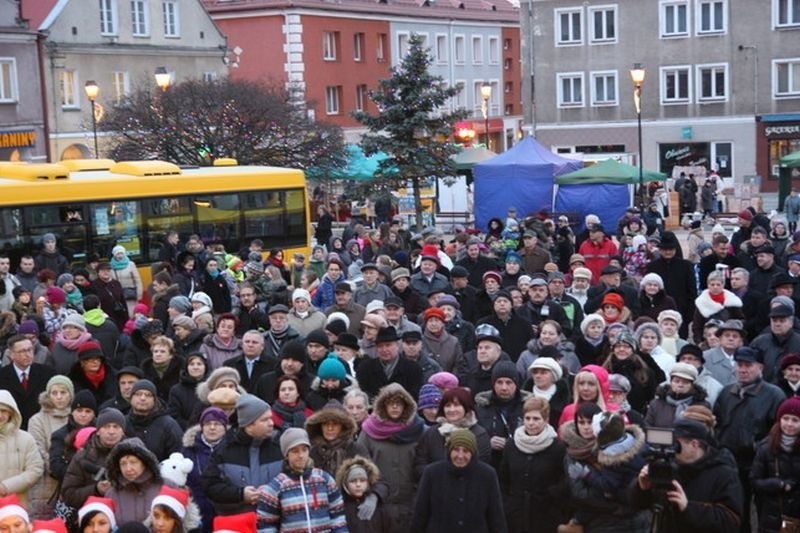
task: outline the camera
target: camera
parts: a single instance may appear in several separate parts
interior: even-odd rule
[[[667,502],[666,493],[673,490],[673,482],[675,475],[675,464],[673,460],[675,456],[679,451],[680,443],[676,443],[674,439],[673,430],[668,428],[647,428],[646,433],[646,441],[648,445],[648,477],[651,484],[654,497],[654,511],[658,512],[662,510]]]

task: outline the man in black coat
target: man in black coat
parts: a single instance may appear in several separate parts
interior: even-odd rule
[[[239,287],[239,295],[240,305],[238,309],[238,324],[235,332],[237,336],[242,336],[250,330],[256,330],[260,329],[264,331],[268,330],[270,326],[267,314],[257,305],[255,288],[250,283],[242,283]]]
[[[296,339],[284,344],[281,348],[278,362],[274,370],[261,375],[253,386],[254,395],[267,402],[274,402],[277,397],[277,380],[284,375],[294,375],[300,382],[301,396],[309,400],[309,394],[315,377],[307,371],[307,355],[305,341]],[[319,409],[323,405],[315,405],[309,401],[308,406],[314,410]]]
[[[641,308],[640,305],[638,292],[634,288],[627,284],[622,284],[622,270],[618,265],[610,264],[602,269],[599,283],[590,287],[587,292],[587,299],[583,310],[587,314],[596,312],[601,306],[604,296],[612,290],[622,295],[626,306],[632,312],[634,316],[638,316]]]
[[[10,337],[7,344],[12,364],[0,368],[0,389],[8,390],[16,402],[22,417],[21,429],[26,430],[29,419],[40,410],[39,397],[40,393],[46,390],[47,381],[56,374],[50,366],[33,362],[35,353],[33,342],[24,335],[18,335]]]
[[[648,263],[646,270],[660,275],[664,282],[665,293],[674,299],[683,319],[679,332],[681,338],[687,338],[689,325],[692,321],[694,310],[694,301],[697,295],[695,281],[694,267],[690,261],[681,258],[678,254],[679,242],[674,233],[667,231],[662,234],[659,246],[660,257]]]
[[[462,267],[468,271],[468,279],[469,285],[477,289],[483,288],[483,276],[487,271],[498,270],[498,265],[496,261],[488,257],[481,254],[480,246],[481,242],[477,237],[472,237],[467,241],[467,256],[456,262],[456,266]]]
[[[263,335],[257,330],[251,330],[244,333],[242,337],[242,347],[243,355],[232,358],[225,361],[223,365],[236,369],[239,374],[242,387],[248,392],[252,394],[259,379],[264,375],[275,370],[278,365],[278,360],[276,357],[267,355],[265,348],[265,343]]]
[[[515,362],[526,348],[528,342],[532,335],[531,323],[513,310],[513,301],[509,291],[501,290],[494,295],[493,303],[493,313],[479,321],[479,324],[489,324],[498,330],[499,336],[502,340],[505,353]]]
[[[699,281],[701,290],[707,288],[707,277],[711,272],[716,270],[717,264],[723,264],[728,266],[728,275],[735,268],[740,266],[739,260],[735,254],[729,253],[729,238],[723,234],[718,234],[712,240],[712,249],[713,253],[701,259],[699,269]],[[726,279],[726,288],[730,291],[730,278]]]
[[[166,460],[172,453],[181,451],[183,431],[178,423],[168,414],[164,405],[159,398],[156,387],[152,382],[146,379],[140,379],[132,387],[130,404],[131,409],[125,418],[126,422],[125,431],[126,435],[138,437],[143,441],[148,450],[155,454],[159,461]]]
[[[398,383],[416,399],[422,384],[422,370],[417,363],[401,356],[400,351],[400,340],[394,327],[388,326],[379,330],[375,341],[378,358],[373,359],[364,359],[357,369],[356,376],[360,387],[369,395],[370,399],[374,399],[382,387],[390,383]]]

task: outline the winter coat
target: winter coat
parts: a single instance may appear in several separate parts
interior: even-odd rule
[[[124,366],[131,366],[140,367],[145,360],[151,357],[150,345],[144,338],[140,329],[134,329],[130,336],[130,342],[127,347],[123,362]]]
[[[156,387],[158,398],[165,403],[169,400],[170,391],[173,386],[179,383],[181,371],[185,366],[184,360],[180,357],[173,355],[170,359],[167,367],[163,374],[159,375],[154,366],[152,358],[148,358],[142,363],[141,367],[144,374],[144,379],[150,380]]]
[[[270,403],[276,402],[277,397],[276,382],[284,374],[279,364],[274,371],[263,375],[258,381],[255,386],[253,394]],[[300,380],[300,395],[305,398],[309,398],[309,393],[311,390],[311,386],[314,380],[314,376],[306,371],[304,366],[299,373],[295,375]],[[322,407],[321,405],[309,405],[313,410]]]
[[[655,273],[660,275],[664,282],[664,291],[675,300],[676,308],[682,315],[684,327],[692,317],[694,306],[694,301],[697,295],[696,290],[694,267],[689,261],[680,258],[676,255],[673,259],[667,260],[662,257],[652,260],[647,266],[647,273]]]
[[[441,460],[447,459],[446,440],[452,431],[460,428],[469,429],[476,438],[478,447],[478,460],[491,465],[491,453],[490,436],[484,428],[477,423],[477,418],[474,412],[467,412],[465,417],[455,425],[448,422],[442,417],[437,418],[437,424],[424,433],[415,450],[414,468],[417,479],[421,478],[425,467]]]
[[[473,533],[503,533],[507,531],[498,479],[494,469],[473,456],[469,464],[462,468],[455,467],[449,460],[441,460],[426,467],[420,483],[410,531],[422,533],[460,533],[466,531]]]
[[[86,328],[88,333],[99,343],[107,361],[113,366],[117,363],[121,346],[120,331],[114,322],[102,315],[102,322],[93,323],[92,316],[93,311],[89,311],[83,315],[86,320]],[[102,310],[96,310],[102,314]]]
[[[105,369],[105,378],[100,382],[96,388],[87,378],[80,365],[79,361],[74,364],[68,374],[68,376],[73,383],[76,394],[83,390],[87,390],[92,393],[98,406],[114,397],[118,391],[118,385],[116,371],[110,366],[106,360],[102,360],[102,365]]]
[[[33,516],[51,518],[53,513],[52,504],[47,502],[56,491],[58,486],[58,481],[49,474],[49,463],[51,443],[51,438],[55,431],[66,425],[69,418],[70,408],[56,409],[46,391],[39,394],[39,402],[42,409],[30,419],[28,425],[28,431],[36,443],[37,448],[42,458],[45,473],[29,491],[30,507]]]
[[[676,415],[677,405],[669,402],[668,398],[674,399],[674,395],[670,395],[670,383],[665,383],[658,387],[655,398],[649,403],[644,420],[644,427],[669,428],[674,426]],[[707,400],[707,392],[695,384],[689,394],[684,403],[684,408],[693,405],[701,405],[708,408],[712,407]]]
[[[198,424],[187,429],[183,437],[183,447],[181,451],[184,457],[190,459],[193,463],[192,471],[188,474],[186,485],[199,508],[202,518],[203,532],[208,533],[212,531],[213,518],[217,515],[214,506],[203,490],[201,480],[201,476],[209,464],[213,452],[221,448],[227,442],[227,435],[212,447],[202,437],[201,429]]]
[[[558,427],[558,423],[564,408],[572,402],[572,398],[569,385],[567,380],[563,378],[555,383],[556,389],[555,393],[548,401],[550,408],[549,424],[555,428]],[[530,392],[532,397],[536,396],[534,389],[534,383],[531,376],[522,385],[523,392]]]
[[[126,416],[125,435],[132,437],[138,437],[143,441],[148,450],[155,454],[156,458],[161,461],[169,457],[171,453],[180,451],[182,444],[182,438],[183,432],[177,422],[168,415],[162,402],[156,397],[156,405],[152,412],[145,415],[138,415],[131,410]]]
[[[316,409],[323,407],[331,401],[336,401],[343,404],[344,397],[350,390],[358,390],[358,385],[354,377],[345,373],[345,380],[339,382],[340,386],[335,389],[322,388],[320,377],[314,377],[307,398],[308,405],[312,406]],[[340,360],[345,366],[347,368],[346,362]],[[336,472],[328,472],[333,474]]]
[[[287,314],[289,326],[296,330],[300,335],[305,337],[314,330],[322,329],[325,327],[327,317],[320,311],[314,308],[309,308],[308,314],[305,318],[301,318],[293,309]]]
[[[590,343],[582,334],[575,339],[575,352],[582,366],[591,365],[601,365],[605,360],[610,352],[610,347],[608,338],[604,336],[602,342],[596,346]]]
[[[162,293],[154,294],[151,300],[151,314],[152,318],[160,320],[165,325],[170,324],[171,320],[168,312],[169,302],[173,297],[181,295],[180,287],[176,283],[171,285]]]
[[[135,297],[125,299],[139,301],[143,293],[143,284],[136,265],[133,261],[129,261],[125,267],[118,269],[112,269],[112,275],[115,280],[119,282],[123,289],[126,293],[130,291],[134,293]]]
[[[113,279],[108,282],[105,282],[99,278],[92,281],[90,286],[92,291],[97,295],[100,301],[100,307],[115,324],[120,331],[124,330],[125,322],[129,319],[129,314],[123,292],[123,288],[119,282]]]
[[[200,278],[200,285],[203,291],[210,297],[213,307],[213,312],[218,315],[224,313],[231,312],[232,308],[232,302],[230,289],[225,274],[221,272],[216,278],[212,278],[208,272],[204,271]]]
[[[497,436],[507,439],[512,438],[515,430],[522,422],[522,406],[527,399],[533,396],[530,392],[519,391],[510,402],[501,402],[491,390],[478,393],[475,397],[475,412],[478,423],[487,433],[490,439]],[[502,456],[502,450],[491,449],[491,463],[495,468],[499,467]]]
[[[760,352],[764,366],[763,371],[764,379],[769,382],[774,382],[781,374],[780,370],[779,360],[784,354],[800,352],[800,333],[794,330],[789,330],[791,331],[780,339],[769,330],[753,339],[749,346]]]
[[[79,426],[70,414],[65,425],[53,431],[50,438],[46,470],[53,479],[59,482],[63,480],[70,462],[77,451],[74,446],[74,440],[77,433],[84,426]]]
[[[669,296],[661,288],[655,295],[651,297],[642,290],[639,294],[639,299],[640,311],[639,316],[646,316],[656,321],[660,313],[665,310],[676,310],[677,306],[673,298]]]
[[[422,371],[418,364],[405,358],[399,354],[397,364],[392,374],[391,378],[387,378],[380,359],[364,359],[357,369],[357,380],[362,390],[368,394],[370,398],[375,398],[384,386],[393,382],[400,384],[411,394],[416,398],[422,385]]]
[[[462,354],[462,350],[458,339],[445,330],[442,331],[440,336],[435,336],[426,330],[422,333],[422,342],[428,352],[439,364],[443,371],[452,372],[456,361]]]
[[[192,416],[196,411],[198,400],[196,390],[199,383],[207,378],[208,372],[199,380],[190,376],[184,368],[180,373],[180,377],[179,382],[170,388],[167,403],[167,412],[180,426],[182,430],[187,430],[193,423]]]
[[[403,305],[407,318],[412,321],[416,322],[427,307],[427,300],[409,286],[403,291],[399,291],[396,287],[392,286],[392,293],[403,301]]]
[[[578,251],[585,259],[585,265],[592,273],[592,283],[598,283],[602,269],[609,264],[610,258],[618,253],[618,249],[612,240],[606,237],[602,241],[599,245],[589,240],[582,242],[579,247]]]
[[[314,465],[334,476],[345,460],[357,456],[368,457],[368,452],[366,448],[353,440],[357,428],[355,422],[342,407],[327,407],[318,411],[308,418],[305,427],[311,443],[310,458],[314,461]],[[332,441],[327,441],[323,436],[322,425],[330,421],[335,421],[342,427],[341,432],[338,438]]]
[[[707,289],[704,289],[695,300],[695,311],[692,323],[692,334],[694,339],[698,342],[703,339],[703,330],[707,321],[713,318],[723,321],[734,319],[744,319],[744,315],[742,309],[742,300],[730,291],[723,289],[724,299],[724,303],[720,304],[712,300]]]
[[[526,453],[519,449],[512,436],[507,442],[502,454],[502,460],[499,470],[499,478],[509,530],[522,533],[550,533],[556,530],[558,524],[565,522],[567,518],[565,504],[568,492],[563,465],[566,447],[563,442],[556,439],[545,449],[536,453]]]
[[[311,304],[317,309],[326,309],[331,306],[336,304],[335,297],[335,285],[347,279],[345,275],[341,274],[339,278],[335,280],[333,280],[326,274],[322,276],[320,284],[311,299]]]
[[[512,312],[509,318],[505,322],[494,313],[479,320],[478,325],[486,323],[495,327],[504,341],[503,346],[503,351],[508,354],[512,361],[516,362],[532,336],[531,324],[526,320],[515,312]]]
[[[6,390],[0,390],[0,407],[10,412],[10,418],[0,429],[0,455],[3,459],[0,463],[0,482],[10,494],[16,494],[20,499],[24,507],[27,505],[29,489],[44,475],[44,462],[33,436],[29,433],[20,429],[22,422],[22,416],[12,395]]]
[[[517,370],[520,375],[520,379],[523,381],[530,377],[529,367],[539,356],[542,346],[538,338],[529,340],[525,350],[521,354],[516,363]],[[567,370],[569,374],[575,374],[580,370],[581,364],[575,352],[575,345],[571,342],[561,339],[555,347],[561,355],[558,362]]]
[[[377,508],[370,519],[364,521],[358,517],[358,508],[370,494],[374,494],[373,487],[379,482],[380,474],[375,464],[364,457],[356,457],[344,460],[342,467],[337,471],[336,480],[344,498],[345,514],[349,533],[388,533],[392,530],[391,518],[380,499]],[[346,483],[345,476],[352,465],[360,465],[367,473],[367,480],[370,488],[359,500],[349,494],[345,487]]]
[[[69,463],[61,487],[61,498],[65,504],[76,509],[80,508],[89,496],[102,496],[97,491],[98,480],[107,479],[105,471],[106,460],[112,448],[107,448],[100,443],[99,435],[95,432],[86,443],[82,449],[78,451]]]
[[[115,503],[115,516],[118,523],[135,522],[144,522],[150,514],[150,504],[160,491],[164,483],[160,474],[158,461],[153,453],[148,450],[139,438],[130,438],[122,441],[115,446],[108,455],[105,466],[108,473],[108,478],[112,486],[105,495]],[[121,458],[128,455],[136,456],[144,465],[144,472],[134,480],[127,480],[121,473],[119,465]]]
[[[223,365],[225,361],[229,360],[242,354],[241,339],[233,337],[228,344],[223,342],[215,332],[205,337],[199,351],[205,356],[209,372],[215,370]]]
[[[662,515],[659,530],[668,533],[726,533],[739,530],[743,506],[743,499],[735,462],[728,451],[709,447],[704,457],[692,464],[678,464],[673,478],[682,486],[689,502],[687,508],[682,512],[678,512],[674,506],[668,505]],[[653,491],[642,491],[635,481],[631,486],[630,492],[633,505],[640,509],[649,509],[653,503]]]
[[[636,374],[639,367],[632,357],[625,360],[618,360],[615,355],[611,355],[609,361],[611,367],[605,367],[609,369],[609,374],[620,374],[628,378],[631,384],[631,390],[628,394],[627,399],[633,409],[641,412],[645,412],[647,405],[655,395],[656,388],[659,383],[655,376],[654,371],[645,365],[644,369],[647,375],[646,381],[643,383],[636,378]]]
[[[759,519],[760,531],[767,533],[777,533],[780,529],[783,515],[794,518],[800,519],[800,488],[797,483],[800,478],[800,452],[796,444],[790,453],[782,449],[776,454],[772,449],[768,438],[761,442],[758,447],[750,475],[751,485],[755,493],[760,495],[761,507],[759,511]],[[788,482],[793,488],[787,492],[784,487],[783,482]]]
[[[175,355],[185,358],[194,353],[200,353],[203,341],[207,334],[207,332],[201,329],[197,328],[189,331],[186,339],[182,340],[175,336],[173,336]]]

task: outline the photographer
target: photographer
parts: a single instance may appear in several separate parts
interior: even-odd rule
[[[706,426],[694,420],[680,419],[675,424],[673,436],[676,442],[672,486],[664,495],[666,502],[662,512],[654,515],[654,531],[689,533],[696,531],[706,533],[735,531],[739,529],[742,509],[742,492],[734,459],[728,451],[713,447],[713,438]],[[640,508],[656,507],[660,499],[649,476],[649,465],[645,465],[640,471],[637,481],[631,488],[631,500],[634,506]]]

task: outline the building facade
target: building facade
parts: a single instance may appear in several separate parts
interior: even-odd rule
[[[538,140],[559,152],[582,153],[594,159],[617,155],[635,164],[639,152],[637,120],[630,70],[637,62],[646,69],[641,101],[642,137],[641,155],[644,166],[671,174],[685,168],[717,169],[720,175],[740,181],[759,175],[763,191],[777,190],[777,158],[800,148],[800,59],[797,52],[800,41],[800,7],[790,0],[620,0],[614,1],[530,0],[521,4],[521,19],[525,120],[533,129]]]

